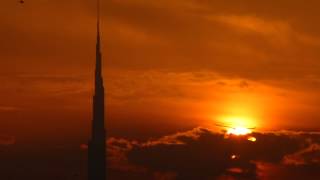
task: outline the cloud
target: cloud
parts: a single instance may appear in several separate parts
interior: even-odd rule
[[[284,158],[284,164],[291,165],[297,165],[297,166],[301,165],[316,164],[320,164],[320,144],[316,143],[312,144],[311,144],[307,147],[306,148],[292,154],[286,155]]]
[[[11,106],[0,106],[0,112],[15,112],[20,110],[20,108]]]
[[[157,139],[153,139],[145,142],[141,142],[112,138],[108,142],[108,147],[110,171],[116,171],[123,170],[123,173],[139,173],[145,175],[152,174],[152,179],[159,179],[159,177],[170,179],[181,179],[188,180],[218,178],[223,179],[228,177],[252,179],[258,179],[262,177],[268,167],[278,169],[281,167],[288,169],[293,168],[287,163],[289,159],[294,159],[298,155],[305,155],[314,161],[304,161],[303,169],[305,166],[316,167],[320,164],[313,159],[319,156],[315,151],[318,151],[319,145],[309,145],[310,140],[317,140],[319,135],[306,133],[302,134],[268,133],[252,133],[257,138],[256,142],[248,141],[246,137],[231,137],[227,138],[222,134],[213,132],[207,129],[201,128],[196,128],[190,131],[182,132]],[[233,159],[232,154],[239,158]],[[316,177],[320,177],[320,174],[315,174]],[[115,162],[118,166],[113,166]],[[269,171],[266,173],[271,173],[274,171]]]
[[[309,101],[320,102],[315,96],[320,86],[319,75],[318,32],[312,33],[307,30],[319,29],[317,20],[313,14],[318,14],[316,2],[309,3],[293,2],[286,0],[280,2],[256,1],[246,0],[242,2],[181,0],[174,1],[166,0],[152,1],[138,0],[113,0],[102,3],[103,25],[102,29],[103,45],[103,56],[105,60],[107,98],[112,97],[111,113],[116,114],[112,109],[118,109],[115,105],[131,99],[133,103],[123,108],[119,108],[118,112],[140,108],[139,115],[145,108],[136,105],[140,102],[146,100],[162,104],[151,109],[167,109],[177,114],[174,109],[200,109],[207,112],[208,107],[219,106],[214,102],[220,102],[219,98],[225,98],[219,90],[223,87],[209,86],[210,78],[215,79],[211,74],[220,75],[220,85],[228,84],[224,79],[237,78],[245,80],[251,86],[242,89],[249,91],[255,85],[251,81],[263,84],[272,83],[275,87],[291,91],[297,88],[305,93],[298,96],[294,94],[286,94],[288,100],[297,100],[293,102],[276,102],[276,104],[308,104],[303,100],[296,98],[314,95]],[[75,107],[74,104],[88,104],[92,85],[91,75],[81,80],[83,72],[92,72],[94,67],[95,9],[94,3],[81,0],[65,1],[50,1],[32,2],[22,7],[14,3],[5,2],[1,8],[5,15],[1,19],[3,43],[1,50],[1,72],[7,73],[9,78],[4,79],[0,93],[5,101],[13,101],[23,103],[22,107],[28,107],[37,102],[37,107],[54,104],[58,107],[68,101],[67,107]],[[318,104],[310,104],[310,107],[302,108],[298,112],[287,107],[286,112],[272,112],[278,117],[287,114],[283,119],[293,124],[306,116],[317,119],[317,110],[310,112],[313,106],[318,110]],[[138,77],[129,71],[137,71],[148,74],[153,71],[165,76],[170,73],[170,77],[153,76],[147,75]],[[203,71],[209,75],[190,76],[189,80],[180,78],[186,74],[198,74]],[[26,73],[19,84],[14,75]],[[270,100],[269,92],[256,95]],[[198,101],[199,97],[211,101],[210,105]],[[113,76],[108,73],[113,70],[120,70]],[[294,111],[301,114],[287,118]],[[196,103],[207,106],[193,108]],[[176,104],[163,108],[164,104]],[[313,25],[305,28],[304,23]],[[210,108],[211,113],[219,110]],[[311,89],[314,93],[304,92]],[[264,101],[259,104],[268,105]],[[239,86],[246,87],[245,83]]]
[[[7,146],[12,145],[16,143],[16,138],[13,136],[4,135],[0,135],[0,147],[1,145],[3,146]]]
[[[241,30],[251,31],[252,32],[258,33],[264,35],[270,35],[274,36],[275,35],[284,35],[290,31],[290,27],[287,23],[281,22],[273,22],[267,21],[257,17],[251,16],[245,16],[227,15],[229,16],[223,15],[219,15],[221,16],[213,17],[213,19],[219,22],[224,23],[233,27]]]

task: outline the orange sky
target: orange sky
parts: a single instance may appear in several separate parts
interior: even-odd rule
[[[146,125],[156,129],[184,128],[198,126],[213,126],[217,123],[232,121],[243,121],[244,125],[265,129],[306,129],[319,130],[320,86],[320,48],[319,2],[314,0],[308,2],[291,0],[275,1],[256,1],[252,0],[238,1],[159,0],[155,1],[141,0],[108,0],[103,3],[103,46],[105,83],[107,88],[107,119],[110,131],[124,131],[129,134],[130,127],[145,128]],[[95,4],[88,0],[50,1],[46,0],[27,0],[23,6],[13,1],[4,1],[0,7],[0,42],[0,131],[10,135],[23,134],[24,137],[40,133],[50,135],[59,130],[61,136],[73,134],[87,134],[91,116],[91,103],[95,42]]]

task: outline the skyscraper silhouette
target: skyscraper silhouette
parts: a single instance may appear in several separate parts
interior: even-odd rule
[[[96,56],[95,79],[95,90],[93,98],[93,114],[92,127],[91,138],[88,145],[88,180],[106,180],[106,136],[104,116],[105,116],[104,109],[104,90],[102,72],[102,61],[100,39],[100,4],[99,0],[97,0],[97,29],[96,52]]]

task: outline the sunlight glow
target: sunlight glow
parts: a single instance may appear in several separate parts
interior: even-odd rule
[[[250,134],[252,131],[250,129],[243,127],[236,127],[234,128],[230,128],[227,130],[227,134],[232,135],[236,135],[238,136]]]
[[[249,138],[248,136],[248,141],[256,142],[257,139],[255,137],[251,136]]]
[[[248,114],[247,116],[231,116],[219,117],[221,118],[217,119],[225,124],[230,125],[230,127],[235,127],[233,128],[240,127],[250,127],[255,126],[255,123],[252,117],[251,119]]]
[[[234,154],[230,156],[231,161],[232,160],[236,160],[240,158],[240,156]]]

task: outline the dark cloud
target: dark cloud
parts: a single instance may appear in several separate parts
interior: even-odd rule
[[[0,146],[5,146],[14,145],[16,142],[16,138],[13,136],[4,135],[0,135]]]
[[[284,163],[290,165],[307,165],[320,163],[320,143],[313,143],[315,144],[311,144],[307,147],[306,148],[292,154],[289,154],[284,157]]]
[[[249,88],[250,87],[249,83],[245,81],[242,81],[239,83],[239,87],[244,88]]]
[[[301,171],[300,178],[307,169],[317,169],[319,165],[318,152],[319,154],[319,145],[314,143],[319,143],[319,135],[305,133],[301,134],[279,133],[254,133],[250,135],[255,137],[258,141],[254,142],[247,140],[248,136],[238,137],[231,136],[227,137],[223,134],[217,133],[201,128],[197,128],[193,130],[164,137],[159,139],[155,139],[145,142],[139,142],[122,139],[117,140],[113,138],[109,140],[108,145],[110,172],[123,170],[123,173],[137,173],[143,174],[146,178],[152,176],[152,179],[162,179],[158,177],[170,179],[210,179],[219,178],[223,179],[228,177],[250,179],[258,179],[263,178],[263,173],[275,173],[272,171],[266,171],[261,170],[268,164],[274,168],[297,169]],[[320,174],[314,171],[313,178],[320,177]],[[291,163],[301,159],[304,164]]]

